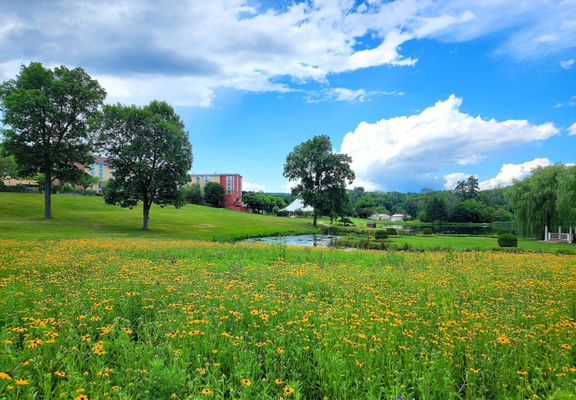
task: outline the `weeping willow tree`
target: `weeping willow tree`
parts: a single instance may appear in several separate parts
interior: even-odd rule
[[[576,226],[576,165],[565,169],[567,170],[561,176],[558,185],[558,201],[557,205],[558,213],[561,219],[561,224],[567,226]]]
[[[542,238],[545,225],[552,229],[561,225],[567,227],[576,224],[576,167],[569,167],[560,164],[548,167],[536,169],[530,176],[521,181],[515,183],[507,192],[508,201],[514,212],[515,224],[518,233],[522,236],[538,237]]]

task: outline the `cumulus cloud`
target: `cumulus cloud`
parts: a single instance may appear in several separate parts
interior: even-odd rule
[[[457,173],[452,173],[445,175],[444,176],[445,181],[444,188],[446,190],[450,190],[454,189],[458,182],[463,180],[467,178],[469,175],[465,173],[459,172],[455,172]]]
[[[506,32],[506,42],[502,44],[504,53],[522,57],[542,55],[575,47],[576,10],[571,1],[546,2],[545,8],[539,1],[521,2],[506,0],[478,2],[469,0],[442,2],[409,0],[395,1],[310,0],[299,2],[269,2],[253,0],[226,0],[166,2],[151,0],[53,1],[30,0],[22,2],[8,1],[0,2],[0,64],[18,64],[27,60],[39,60],[47,64],[81,65],[92,74],[102,79],[113,100],[142,104],[149,102],[151,87],[161,97],[181,105],[206,106],[212,103],[215,92],[220,88],[232,88],[245,91],[266,91],[283,92],[298,89],[303,82],[316,81],[327,85],[330,75],[384,65],[401,67],[414,65],[419,60],[403,51],[403,44],[415,39],[434,39],[452,42],[466,41],[498,31]],[[331,93],[335,100],[367,99],[371,93],[337,91]]]
[[[552,123],[536,125],[524,120],[512,120],[498,121],[470,115],[459,110],[463,100],[452,94],[447,100],[439,101],[433,106],[425,109],[420,114],[383,119],[374,123],[361,122],[354,131],[346,134],[341,145],[341,151],[350,155],[353,159],[352,166],[358,179],[385,190],[405,190],[415,186],[426,187],[441,183],[436,175],[440,168],[448,166],[477,164],[489,153],[521,144],[542,141],[560,133]]]
[[[568,129],[569,136],[570,135],[576,135],[576,122],[572,124]]]
[[[569,59],[561,62],[560,63],[561,68],[566,69],[570,69],[574,66],[575,62],[575,60],[573,59]]]
[[[264,192],[266,192],[266,185],[262,184],[253,183],[245,180],[243,180],[242,185],[242,189],[245,191]]]
[[[498,187],[503,187],[511,185],[514,181],[523,179],[535,169],[539,167],[546,167],[552,165],[549,159],[545,158],[534,158],[536,159],[519,164],[507,163],[509,164],[503,164],[498,174],[493,178],[480,182],[479,185],[481,190],[492,189]]]

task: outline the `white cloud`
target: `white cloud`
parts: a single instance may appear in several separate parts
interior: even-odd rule
[[[253,183],[245,180],[243,180],[242,185],[242,189],[245,191],[264,192],[266,192],[266,185],[262,184]]]
[[[346,134],[341,145],[341,151],[350,155],[353,159],[352,166],[358,179],[383,189],[405,190],[416,185],[423,186],[439,184],[438,179],[433,175],[444,166],[477,164],[489,153],[521,144],[542,141],[560,133],[552,123],[536,125],[524,120],[512,120],[498,121],[470,115],[460,111],[462,99],[452,95],[446,100],[439,101],[433,106],[425,109],[420,114],[383,119],[374,123],[361,122],[354,131]]]
[[[206,106],[211,105],[216,89],[224,88],[261,92],[266,91],[283,92],[298,89],[300,84],[312,80],[326,84],[330,75],[377,66],[413,66],[418,60],[402,51],[402,46],[411,40],[434,39],[451,42],[467,41],[499,31],[507,35],[500,51],[518,58],[533,57],[560,52],[576,47],[576,10],[573,0],[555,1],[532,1],[500,0],[485,1],[457,0],[446,2],[409,0],[393,1],[312,0],[301,2],[262,2],[255,0],[221,0],[174,2],[169,3],[150,0],[103,0],[99,2],[56,0],[47,2],[29,0],[25,2],[0,2],[0,63],[20,63],[28,59],[39,60],[47,64],[80,65],[103,80],[112,100],[143,104],[156,96],[181,105]],[[333,95],[339,100],[368,98],[369,93],[337,92]]]
[[[493,178],[480,182],[479,185],[481,190],[492,189],[498,187],[503,187],[511,185],[514,181],[523,179],[535,169],[539,167],[546,167],[552,165],[549,159],[545,158],[534,158],[536,159],[519,164],[503,164],[498,174]]]
[[[404,95],[404,92],[396,91],[368,91],[364,89],[359,89],[355,90],[346,88],[329,88],[318,91],[310,91],[305,99],[310,103],[317,103],[325,101],[335,101],[358,102],[362,102],[369,101],[372,97],[379,96],[388,96],[395,95],[400,96]]]
[[[470,175],[465,173],[459,172],[455,172],[457,173],[452,173],[445,175],[444,176],[445,181],[444,188],[446,190],[450,190],[454,189],[458,182],[465,179]]]
[[[570,69],[574,66],[575,62],[575,60],[573,59],[569,59],[561,62],[560,63],[561,68],[566,69]]]
[[[568,129],[569,136],[570,135],[576,135],[576,122],[572,124]]]

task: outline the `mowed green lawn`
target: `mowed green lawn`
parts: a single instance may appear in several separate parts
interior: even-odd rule
[[[437,235],[426,236],[420,235],[408,236],[390,237],[392,246],[401,248],[405,245],[409,245],[412,249],[420,249],[429,250],[434,249],[439,250],[443,249],[460,250],[484,250],[499,249],[496,237],[480,236],[459,236]],[[519,238],[517,250],[527,251],[544,252],[576,253],[576,244],[560,243],[549,243],[541,242],[533,239]]]
[[[116,206],[106,205],[101,197],[92,196],[60,195],[53,195],[53,220],[43,219],[44,196],[33,193],[0,193],[0,238],[43,239],[108,237],[170,239],[228,240],[239,239],[247,237],[297,233],[307,233],[315,230],[311,224],[311,219],[266,216],[193,205],[187,205],[181,208],[153,206],[151,210],[150,229],[146,231],[141,231],[142,217],[142,208],[127,209]]]

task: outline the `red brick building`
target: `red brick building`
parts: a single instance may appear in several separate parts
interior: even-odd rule
[[[242,176],[238,174],[229,173],[227,174],[198,174],[192,175],[191,184],[195,183],[199,185],[202,191],[207,182],[212,182],[219,183],[224,189],[224,202],[223,207],[233,210],[244,211],[242,200]]]

